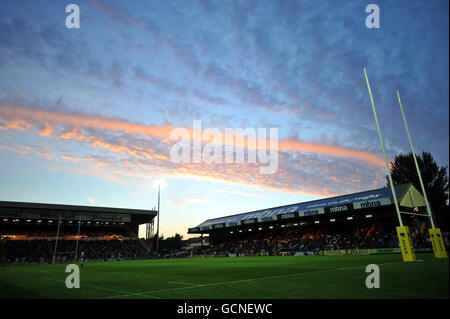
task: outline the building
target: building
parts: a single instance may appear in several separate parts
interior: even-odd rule
[[[344,224],[368,219],[377,220],[386,220],[398,225],[398,220],[390,187],[379,189],[306,202],[271,208],[207,220],[196,227],[187,229],[189,234],[209,235],[210,243],[214,245],[225,240],[253,232],[282,232],[288,229],[299,228],[306,226],[313,226],[317,224]],[[411,184],[395,186],[395,190],[403,219],[420,218],[425,222],[427,220],[425,200],[421,193]]]
[[[72,234],[77,234],[79,221],[81,221],[83,233],[97,234],[116,232],[126,237],[137,237],[139,225],[152,222],[157,213],[155,210],[148,210],[117,208],[85,206],[50,204],[20,202],[0,201],[0,235],[7,236],[9,231],[15,234],[15,239],[25,238],[27,233],[33,233],[40,232],[53,234],[55,237],[59,220],[62,231]],[[21,229],[23,234],[20,234],[16,231]],[[107,228],[109,232],[104,232]]]
[[[22,263],[47,263],[54,262],[63,263],[76,260],[82,251],[86,260],[105,260],[144,259],[152,256],[152,241],[145,241],[138,238],[139,225],[152,223],[158,211],[148,210],[50,204],[18,202],[0,201],[0,260],[3,265],[17,264],[18,260]]]

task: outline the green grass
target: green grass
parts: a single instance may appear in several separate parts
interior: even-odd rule
[[[178,259],[86,263],[80,270],[80,289],[68,289],[65,285],[65,265],[36,265],[12,267],[0,267],[0,298],[81,298],[85,299],[102,298],[149,298],[153,299],[180,298],[186,299],[199,298],[254,298],[258,299],[281,298],[449,298],[449,266],[448,259],[435,259],[432,254],[417,254],[418,261],[413,263],[404,263],[400,254],[388,255],[356,256],[300,256],[266,257],[210,258]],[[366,274],[365,267],[369,264],[377,264],[380,268],[380,289],[368,289],[365,285]]]

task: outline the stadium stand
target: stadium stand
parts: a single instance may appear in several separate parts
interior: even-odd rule
[[[233,254],[254,255],[277,255],[284,254],[293,255],[300,252],[307,253],[316,254],[324,250],[394,248],[399,248],[395,231],[391,229],[396,227],[392,225],[387,226],[374,223],[370,228],[362,224],[352,226],[353,229],[346,229],[340,225],[326,226],[322,227],[314,226],[305,227],[300,229],[287,230],[279,234],[270,233],[262,234],[247,234],[227,239],[211,247],[204,247],[195,249],[195,254],[207,254],[211,255],[215,252],[217,256]],[[415,230],[413,232],[413,242],[416,249],[431,249],[431,244],[426,235]]]
[[[228,256],[319,254],[325,251],[372,249],[394,249],[399,247],[395,229],[399,222],[394,210],[390,190],[385,188],[376,190],[290,205],[208,220],[196,227],[187,231],[192,234],[198,234],[202,236],[184,241],[184,247],[161,249],[163,257],[187,257],[195,255]],[[84,252],[86,260],[111,260],[151,258],[155,256],[153,239],[138,239],[138,226],[153,220],[157,212],[138,210],[7,202],[0,202],[0,213],[1,263],[8,265],[51,263],[53,258],[58,222],[60,223],[55,263],[72,262],[75,258],[75,252],[78,238],[78,254]],[[428,234],[429,222],[424,210],[425,203],[421,194],[410,184],[396,186],[396,191],[403,215],[403,223],[409,227],[415,249],[425,251],[432,249]],[[442,226],[445,243],[448,250],[448,229]],[[80,217],[81,223],[79,238],[77,236]],[[407,212],[414,212],[420,215],[412,215]]]
[[[188,230],[192,234],[208,235],[209,245],[192,248],[196,254],[223,256],[232,255],[272,255],[317,254],[324,251],[333,250],[376,249],[399,248],[396,230],[399,222],[394,208],[391,190],[386,188],[318,200],[207,220],[196,227]],[[409,226],[415,249],[425,251],[431,250],[431,245],[428,234],[428,218],[426,214],[424,197],[410,184],[395,186],[397,197],[402,213],[403,224]],[[444,232],[445,243],[448,247],[448,231]]]
[[[72,262],[76,258],[75,253],[77,249],[77,255],[84,251],[85,260],[104,260],[137,259],[149,258],[153,255],[152,248],[153,242],[138,239],[138,225],[151,222],[156,215],[157,211],[61,205],[12,202],[0,202],[0,219],[1,257],[2,264],[11,265],[28,264],[51,263],[53,259],[55,244],[56,246],[55,262],[60,263]],[[60,223],[58,232],[58,221]]]

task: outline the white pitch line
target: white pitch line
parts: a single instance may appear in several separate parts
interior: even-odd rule
[[[160,297],[152,296],[147,295],[142,293],[137,293],[125,291],[123,291],[107,288],[98,286],[90,285],[83,284],[83,286],[90,288],[92,288],[105,291],[124,292],[128,294],[120,296],[143,296],[152,298],[161,299]],[[64,282],[66,281],[52,279],[50,278],[44,277],[45,280],[47,280],[55,282]],[[109,298],[111,297],[107,297],[105,298]],[[102,299],[104,298],[99,298]]]
[[[379,265],[381,265],[396,264],[401,262],[399,261],[397,262],[383,263]],[[354,268],[358,268],[356,267],[346,267],[337,269],[338,270],[345,270]],[[360,266],[363,267],[365,266]]]
[[[199,285],[197,284],[192,283],[178,282],[167,282],[170,284],[179,284],[192,286],[195,285]]]
[[[184,290],[188,289],[201,288],[211,286],[239,283],[251,281],[271,279],[285,278],[286,277],[301,275],[318,273],[327,272],[347,270],[350,269],[363,268],[366,266],[356,266],[348,267],[333,269],[328,269],[316,271],[296,273],[283,275],[256,278],[240,280],[231,281],[215,283],[205,284],[193,284],[193,286],[186,287],[172,288],[163,289],[144,292],[139,293],[144,295],[147,294],[162,292]],[[117,296],[111,296],[102,298],[100,299],[114,298],[130,296],[132,295],[119,295]],[[385,263],[379,264],[381,265],[394,264],[399,263],[403,263],[403,260],[398,262]]]

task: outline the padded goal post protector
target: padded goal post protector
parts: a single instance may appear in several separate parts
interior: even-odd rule
[[[444,243],[441,231],[438,227],[433,229],[429,229],[430,238],[432,243],[435,258],[447,258],[447,254]]]
[[[396,228],[403,259],[404,262],[411,262],[416,261],[416,257],[410,233],[409,228],[408,226],[398,226]]]

